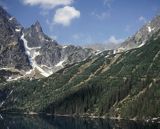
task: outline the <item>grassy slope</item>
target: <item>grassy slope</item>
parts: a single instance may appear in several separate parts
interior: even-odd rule
[[[28,81],[30,80],[25,80],[4,85],[0,86],[1,90],[8,89],[13,92],[9,95],[7,100],[2,109],[2,110],[17,111],[27,111],[44,112],[62,114],[70,114],[93,115],[103,116],[104,115],[109,116],[129,118],[151,118],[160,116],[160,85],[159,87],[160,81],[159,79],[160,75],[160,39],[153,40],[154,36],[146,45],[140,48],[119,54],[115,55],[105,58],[106,54],[105,51],[103,54],[87,60],[76,65],[70,66],[60,71],[48,78],[38,80]]]

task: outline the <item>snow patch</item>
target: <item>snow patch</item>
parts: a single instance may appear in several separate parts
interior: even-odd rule
[[[32,69],[28,71],[27,71],[25,75],[27,75],[31,74],[33,70]]]
[[[148,26],[148,32],[151,32],[152,30],[150,26]]]
[[[9,96],[13,93],[13,90],[11,90],[11,93],[10,91]]]
[[[26,39],[24,38],[24,34],[22,34],[21,38],[23,41],[25,49],[26,54],[28,57],[31,65],[33,65],[33,63],[31,55],[31,49],[29,48],[27,43],[28,43]]]
[[[142,44],[141,44],[137,47],[139,48],[145,45],[145,43],[147,42],[143,41]]]
[[[48,66],[43,64],[43,65],[40,66],[43,67],[44,67],[48,69],[52,69],[52,68]]]
[[[22,78],[24,76],[20,76],[15,78],[9,77],[10,78],[6,81],[10,82],[11,81],[16,81]]]
[[[49,42],[48,38],[47,40],[46,38],[45,41]]]
[[[117,52],[117,50],[113,50],[113,54],[116,54]]]
[[[22,30],[20,29],[15,29],[16,32],[20,32]]]
[[[0,70],[11,70],[11,68],[0,68]]]
[[[14,17],[10,17],[9,20],[10,21],[14,19]]]
[[[150,28],[152,27],[148,26],[148,31],[149,33],[155,30],[155,28]]]
[[[33,70],[32,68],[31,70],[27,71],[23,76],[19,76],[15,78],[11,77],[10,76],[7,80],[8,82],[12,81],[16,81],[20,79],[25,77],[27,75],[31,74]]]
[[[36,57],[40,55],[41,55],[39,51],[33,51],[33,53],[31,53],[32,58],[30,59],[35,60]]]
[[[66,46],[63,46],[64,49],[68,47],[69,46],[64,45]]]
[[[102,53],[102,51],[98,50],[97,50],[95,55],[98,55]]]
[[[64,64],[65,60],[60,61],[58,64],[54,65],[57,67],[63,67],[63,62]]]
[[[108,55],[106,56],[104,57],[107,58],[110,56]]]
[[[5,102],[6,101],[2,101],[0,104],[0,107],[2,107]]]
[[[39,66],[38,65],[35,60],[35,58],[39,55],[41,54],[35,50],[38,49],[42,48],[40,47],[34,47],[32,48],[28,47],[28,43],[27,45],[28,41],[24,38],[24,32],[21,37],[22,41],[23,40],[26,52],[26,56],[27,54],[29,59],[31,66],[32,64],[32,68],[35,69],[39,70],[43,76],[47,77],[51,75],[52,74],[52,70],[51,72],[47,72],[45,71]],[[27,72],[29,73],[32,71]]]
[[[0,117],[3,121],[3,118],[1,114],[0,113]]]

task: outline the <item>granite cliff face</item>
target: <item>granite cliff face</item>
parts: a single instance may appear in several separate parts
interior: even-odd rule
[[[28,58],[25,53],[25,51],[22,40],[20,39],[21,33],[21,31],[23,28],[16,20],[15,18],[10,16],[7,12],[0,7],[0,43],[0,70],[5,69],[11,68],[19,70],[27,70],[31,68],[29,62],[28,63]]]
[[[0,33],[0,70],[3,70],[3,74],[5,71],[5,77],[8,78],[10,77],[10,80],[18,79],[22,77],[47,77],[49,76],[58,70],[62,69],[64,66],[81,61],[89,57],[94,54],[94,51],[90,49],[84,49],[80,47],[70,46],[62,46],[58,44],[55,40],[53,40],[45,34],[44,33],[40,24],[38,21],[30,27],[28,28],[24,28],[18,23],[16,19],[8,14],[1,6],[0,8],[0,28],[1,26]],[[15,73],[13,77],[8,76],[13,74],[10,73]]]

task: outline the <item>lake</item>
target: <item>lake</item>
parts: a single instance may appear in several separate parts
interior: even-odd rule
[[[123,121],[113,120],[93,119],[76,118],[68,117],[61,117],[45,116],[41,117],[35,116],[29,116],[11,115],[4,115],[4,114],[0,116],[0,129],[160,129],[160,124],[147,123],[130,121],[121,120]]]

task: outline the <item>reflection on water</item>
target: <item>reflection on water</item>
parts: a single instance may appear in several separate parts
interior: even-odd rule
[[[59,117],[37,117],[39,116],[34,117],[28,116],[2,115],[2,117],[0,117],[0,129],[160,129],[160,125],[158,124],[154,124],[148,123],[148,124],[140,122],[126,121],[105,120],[99,119],[94,120],[78,118]]]

